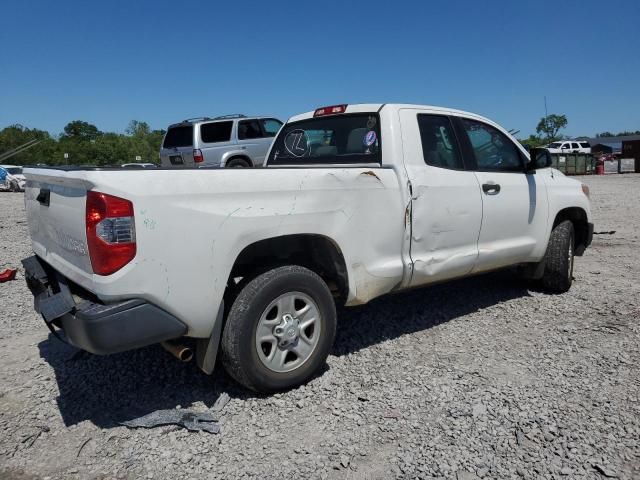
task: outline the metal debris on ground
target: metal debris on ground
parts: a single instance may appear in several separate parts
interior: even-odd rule
[[[190,431],[203,431],[216,434],[220,432],[220,426],[216,423],[217,419],[214,415],[204,412],[204,413],[185,410],[168,409],[170,410],[159,410],[132,420],[121,422],[121,424],[130,428],[150,428],[169,425],[177,425],[185,428]]]

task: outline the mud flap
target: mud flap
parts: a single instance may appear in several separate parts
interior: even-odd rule
[[[205,338],[197,340],[196,353],[196,363],[203,372],[209,375],[213,373],[220,343],[223,323],[224,309],[224,301],[222,301],[220,305],[210,338]]]

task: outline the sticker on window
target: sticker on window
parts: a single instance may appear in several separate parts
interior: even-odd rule
[[[371,130],[366,133],[366,134],[363,140],[364,145],[367,146],[371,146],[375,144],[376,143],[377,137],[376,132],[372,130]]]
[[[288,153],[296,157],[302,157],[307,155],[309,149],[308,144],[308,139],[306,134],[304,130],[298,129],[292,131],[287,134],[284,140],[284,145]]]

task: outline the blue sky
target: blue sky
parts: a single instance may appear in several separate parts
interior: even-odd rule
[[[0,128],[15,123],[59,133],[67,122],[77,119],[89,121],[104,131],[123,131],[131,118],[146,121],[154,128],[165,128],[168,124],[190,116],[235,113],[274,115],[283,118],[330,103],[401,102],[448,106],[480,113],[527,136],[544,113],[543,98],[546,94],[550,113],[565,113],[570,121],[565,135],[590,135],[600,131],[640,130],[640,1],[414,1],[321,2],[107,1],[20,1],[4,2],[0,32]]]

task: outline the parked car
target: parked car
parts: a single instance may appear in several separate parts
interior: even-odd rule
[[[157,165],[152,163],[123,163],[125,164],[121,164],[121,168],[129,168],[140,169],[157,168]]]
[[[569,141],[560,141],[551,143],[547,147],[550,153],[591,153],[591,147],[588,141],[583,141],[571,140]]]
[[[34,255],[24,260],[27,282],[36,298],[35,306],[49,326],[62,328],[71,344],[95,354],[113,353],[161,342],[178,357],[187,359],[181,337],[197,338],[196,357],[199,368],[211,374],[220,348],[222,361],[230,375],[249,389],[267,392],[285,389],[304,383],[322,366],[332,346],[336,329],[336,305],[360,305],[384,294],[513,266],[551,292],[566,292],[571,288],[575,255],[583,255],[593,236],[588,187],[552,168],[547,149],[533,149],[530,155],[504,128],[481,116],[456,110],[418,105],[364,104],[326,107],[291,118],[280,130],[262,168],[249,172],[238,170],[170,170],[28,169],[25,202]]]
[[[268,117],[248,117],[239,114],[216,117],[189,119],[177,124],[170,125],[164,138],[160,152],[161,166],[166,167],[198,167],[202,168],[223,167],[231,168],[260,166],[264,162],[265,156],[275,136],[283,124],[280,120]]]
[[[19,191],[24,191],[26,182],[25,176],[23,174],[23,167],[19,166],[11,165],[0,165],[0,166],[6,173],[4,176],[4,181],[0,181],[0,189],[18,192]]]

